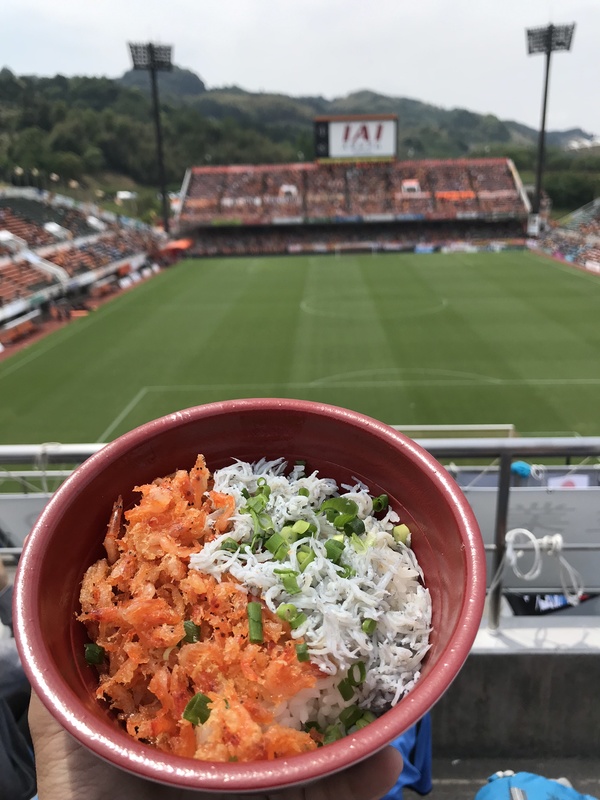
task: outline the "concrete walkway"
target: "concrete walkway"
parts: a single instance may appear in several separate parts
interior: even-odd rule
[[[516,772],[531,772],[549,778],[567,777],[577,792],[600,799],[600,754],[598,759],[460,759],[433,759],[433,791],[425,796],[430,800],[473,800],[478,790],[486,784],[489,776],[500,770],[512,770]],[[415,800],[421,795],[409,789],[404,789],[404,800]]]

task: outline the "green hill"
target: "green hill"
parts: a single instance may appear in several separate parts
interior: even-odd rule
[[[388,96],[366,89],[330,100],[320,97],[292,97],[281,94],[249,92],[239,87],[207,88],[203,80],[189,70],[176,67],[172,72],[159,74],[167,179],[172,189],[178,189],[189,164],[270,163],[313,159],[313,118],[318,115],[393,113],[399,118],[398,152],[399,158],[456,157],[505,155],[513,158],[520,169],[531,170],[535,161],[536,131],[521,124],[457,108],[446,109],[412,99]],[[72,181],[110,191],[102,176],[119,176],[140,186],[156,187],[158,181],[149,74],[131,70],[118,80],[104,77],[18,76],[6,68],[0,71],[0,180],[67,187]],[[581,172],[581,192],[574,192],[581,204],[592,198],[597,189],[600,158],[591,151],[587,156],[558,150],[574,137],[585,140],[591,138],[584,131],[550,132],[548,142],[558,148],[550,153],[556,170]],[[53,185],[48,182],[52,173],[59,178]]]

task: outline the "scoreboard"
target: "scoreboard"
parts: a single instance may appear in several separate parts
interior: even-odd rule
[[[394,159],[397,153],[397,117],[393,115],[355,115],[351,116],[321,117],[315,118],[315,153],[317,160],[336,159],[360,160],[377,159]]]

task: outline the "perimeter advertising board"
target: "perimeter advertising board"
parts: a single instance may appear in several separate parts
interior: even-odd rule
[[[356,116],[325,118],[316,118],[315,123],[315,151],[317,159],[391,159],[396,157],[397,147],[397,118],[389,115]]]

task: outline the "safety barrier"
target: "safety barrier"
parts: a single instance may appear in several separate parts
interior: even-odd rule
[[[569,584],[565,585],[564,568],[551,574],[547,567],[528,570],[531,583],[520,567],[506,577],[507,552],[514,567],[516,563],[514,529],[524,529],[530,532],[529,540],[518,542],[519,554],[529,551],[537,562],[543,553],[559,556],[566,562],[566,553],[574,573],[580,574],[585,590],[600,592],[600,493],[599,476],[600,437],[470,438],[417,439],[418,443],[443,463],[459,482],[479,521],[488,558],[488,627],[494,630],[499,627],[501,600],[504,591],[575,591],[571,574],[567,571]],[[64,467],[74,468],[105,445],[99,444],[69,444],[48,443],[39,445],[0,445],[0,526],[11,505],[26,494],[30,502],[29,516],[21,525],[31,525],[53,490],[70,471]],[[525,485],[513,466],[519,459],[561,460],[562,467],[548,467],[549,477],[559,469],[561,476],[581,474],[582,469],[591,478],[584,487],[574,480],[567,482],[568,487],[538,480],[531,486]],[[476,476],[467,485],[461,478],[461,468],[448,461],[453,459],[478,463],[492,460],[487,467],[469,467],[469,473]],[[0,547],[0,557],[18,557],[21,547]],[[15,481],[16,490],[2,494],[5,481]],[[478,476],[485,476],[487,486],[476,486]],[[53,465],[62,465],[63,471],[49,470]],[[578,465],[573,464],[572,459],[584,459]],[[9,469],[26,465],[28,470]],[[23,530],[16,537],[22,542]],[[507,534],[512,531],[507,544]]]

